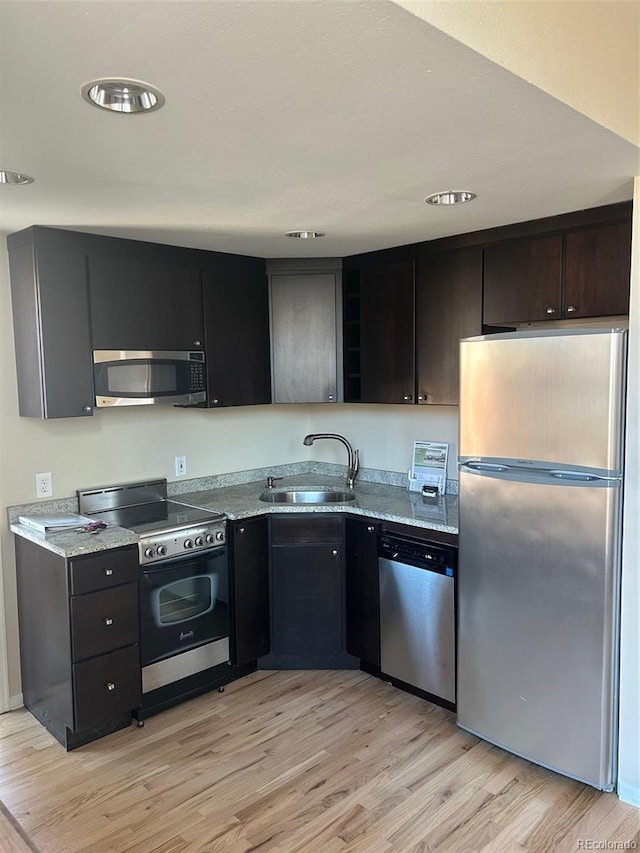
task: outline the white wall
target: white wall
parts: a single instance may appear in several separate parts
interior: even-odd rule
[[[640,143],[640,4],[635,0],[564,0],[538,0],[534,2],[453,0],[393,0],[399,5],[527,81],[538,87],[631,142]]]
[[[618,793],[621,798],[640,807],[640,532],[640,389],[638,381],[640,374],[640,177],[635,178],[632,272],[632,289],[630,310],[629,355],[629,376],[627,424],[626,470],[622,586],[620,685],[620,728]]]

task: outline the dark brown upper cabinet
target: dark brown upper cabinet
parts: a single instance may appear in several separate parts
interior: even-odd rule
[[[423,405],[459,405],[459,339],[482,334],[482,250],[479,246],[421,255],[416,266],[416,377],[417,403]]]
[[[87,255],[81,246],[67,243],[65,231],[35,226],[7,237],[9,256],[20,415],[39,418],[55,418],[89,416],[93,414],[93,390],[87,268]]]
[[[413,404],[415,393],[414,347],[414,273],[415,265],[413,260],[362,266],[359,273],[359,320],[360,401],[374,403]]]
[[[628,205],[617,205],[525,224],[520,226],[541,229],[548,222],[547,228],[556,233],[527,235],[497,243],[486,243],[484,250],[484,323],[489,326],[505,326],[549,320],[563,320],[628,314],[629,304],[631,252],[631,211]],[[510,226],[501,231],[509,233],[514,229]]]
[[[486,246],[484,252],[484,321],[486,325],[505,326],[522,322],[534,322],[562,318],[562,235],[518,239]]]
[[[169,247],[125,241],[110,240],[104,244],[106,253],[91,252],[89,259],[89,278],[93,348],[99,350],[191,350],[204,348],[204,324],[201,274],[197,262],[187,251],[174,254]]]
[[[201,252],[203,283],[205,331],[205,345],[208,380],[208,406],[215,407],[267,404],[271,402],[271,388],[268,289],[264,260],[250,257]]]
[[[570,317],[584,317],[628,314],[629,308],[631,253],[631,220],[572,232],[566,235],[565,278],[565,316]]]

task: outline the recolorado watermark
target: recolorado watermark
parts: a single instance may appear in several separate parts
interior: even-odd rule
[[[621,841],[598,841],[590,839],[578,839],[576,845],[578,850],[637,850],[638,844],[635,840]]]

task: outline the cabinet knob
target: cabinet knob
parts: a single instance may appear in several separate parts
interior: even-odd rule
[[[567,307],[567,313],[574,313],[578,310],[576,306],[571,305]]]
[[[556,309],[552,307],[548,306],[547,308],[546,306],[546,314],[548,315],[552,315],[556,313]]]
[[[114,690],[116,685],[112,682],[108,682],[106,685],[106,687],[108,691],[112,691]]]
[[[367,531],[369,532],[373,532],[375,531],[375,527],[371,525],[367,526]]]
[[[422,394],[417,396],[419,397],[417,398],[419,402],[423,402],[427,401],[427,396],[426,394]]]
[[[337,556],[338,554],[338,550],[336,549],[332,549],[332,554],[333,556]]]
[[[333,401],[334,399],[334,395],[330,394],[329,396],[328,394],[328,399],[329,401]]]
[[[113,570],[108,568],[106,569],[104,569],[104,574],[107,576],[112,576],[113,574]]]
[[[244,527],[240,527],[239,529],[239,533],[243,534],[245,533],[245,529]]]
[[[113,623],[113,619],[109,617],[108,617],[104,619],[104,622],[106,626],[111,626]]]
[[[403,401],[410,401],[412,400],[412,396],[411,394],[407,394],[403,396]]]
[[[193,345],[196,346],[201,346],[201,341],[197,340],[195,340],[194,342],[193,340]]]
[[[82,410],[83,412],[88,414],[92,412],[92,406],[88,405],[86,405],[82,407]]]
[[[214,405],[218,405],[219,403],[219,399],[215,398],[212,400],[212,404]]]

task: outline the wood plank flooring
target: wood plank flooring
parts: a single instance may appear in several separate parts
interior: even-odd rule
[[[616,798],[525,762],[458,729],[451,713],[358,671],[258,672],[227,686],[225,694],[210,693],[147,720],[144,729],[132,727],[68,753],[23,709],[0,716],[0,796],[7,813],[0,812],[0,849],[18,853],[37,850],[43,853],[172,853],[268,851],[272,853],[466,853],[524,851],[563,853],[588,848],[587,842],[624,844],[640,850],[640,812]]]

